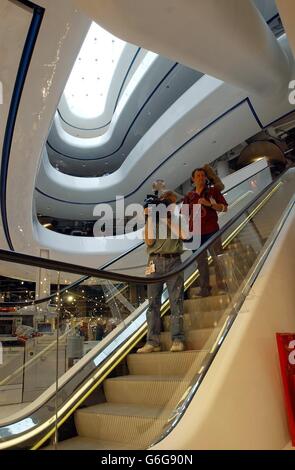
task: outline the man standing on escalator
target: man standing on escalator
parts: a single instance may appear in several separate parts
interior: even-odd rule
[[[171,191],[165,191],[160,197],[160,201],[167,210],[155,220],[152,212],[155,208],[148,206],[145,210],[146,219],[145,226],[145,241],[149,258],[146,274],[151,277],[164,275],[181,267],[181,255],[183,251],[183,244],[182,240],[187,238],[186,228],[182,222],[182,217],[176,205],[177,195]],[[183,308],[184,284],[184,277],[183,270],[166,280],[169,295],[171,315],[171,331],[172,345],[170,351],[175,352],[184,351]],[[149,307],[147,313],[147,321],[148,327],[146,344],[136,352],[140,353],[146,353],[157,352],[161,350],[160,340],[161,322],[160,311],[162,294],[164,281],[153,284],[148,284],[147,291],[149,303]]]

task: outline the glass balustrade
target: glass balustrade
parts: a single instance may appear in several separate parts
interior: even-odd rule
[[[294,196],[294,172],[289,171],[270,185],[217,234],[194,254],[187,248],[182,256],[183,263],[176,273],[171,272],[159,279],[144,275],[143,269],[146,259],[141,257],[142,275],[133,276],[133,268],[125,271],[118,266],[101,271],[71,266],[66,273],[66,264],[55,262],[55,271],[47,260],[46,269],[33,266],[38,261],[21,264],[10,262],[4,252],[0,252],[1,269],[10,274],[8,279],[26,283],[27,291],[31,292],[29,284],[35,284],[35,291],[40,294],[40,281],[47,298],[23,299],[22,303],[9,301],[5,293],[0,320],[2,363],[0,370],[0,448],[37,448],[45,446],[51,448],[105,448],[124,449],[145,448],[165,436],[180,418],[197,389],[236,316],[243,310],[245,297],[253,292],[252,285],[270,244],[278,232],[278,224]],[[163,282],[163,291],[159,298],[161,310],[160,351],[145,354],[136,352],[146,343],[147,317],[152,285]],[[176,312],[172,316],[168,299],[168,288],[176,275],[184,279],[184,294],[174,299],[180,306],[179,326],[184,332],[185,351],[171,351]],[[200,296],[201,279],[204,274],[204,264],[208,263],[209,281],[212,288],[210,295],[204,297]]]

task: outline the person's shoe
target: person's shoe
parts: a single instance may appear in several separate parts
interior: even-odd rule
[[[204,288],[206,289],[201,289],[197,295],[197,297],[206,297],[211,296],[211,288]]]
[[[138,353],[145,353],[160,352],[161,350],[161,346],[155,346],[149,343],[146,343],[143,347],[138,349],[137,352]]]
[[[174,340],[170,349],[171,352],[180,352],[185,350],[185,347],[183,342],[178,340]]]

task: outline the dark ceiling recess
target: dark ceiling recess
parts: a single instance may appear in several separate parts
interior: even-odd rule
[[[287,162],[283,151],[278,144],[275,143],[270,140],[268,141],[256,141],[251,143],[245,148],[244,148],[239,157],[237,164],[238,168],[241,168],[260,159],[264,157],[268,160],[270,166],[275,167],[285,167]]]

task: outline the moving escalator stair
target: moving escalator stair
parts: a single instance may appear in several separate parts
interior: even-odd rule
[[[178,403],[188,391],[191,385],[191,381],[202,364],[212,344],[220,332],[220,324],[224,317],[225,308],[230,304],[230,296],[226,294],[216,294],[206,298],[194,297],[196,287],[194,283],[188,290],[188,298],[184,302],[184,326],[186,337],[186,350],[182,352],[170,352],[171,343],[170,332],[170,315],[165,315],[163,319],[164,330],[161,334],[161,351],[148,354],[140,354],[132,353],[127,356],[128,375],[108,378],[103,382],[103,389],[106,402],[78,409],[75,413],[75,424],[78,436],[58,443],[58,449],[146,449],[159,436]],[[212,268],[211,280],[214,282],[215,277]],[[218,290],[214,289],[213,294]]]

